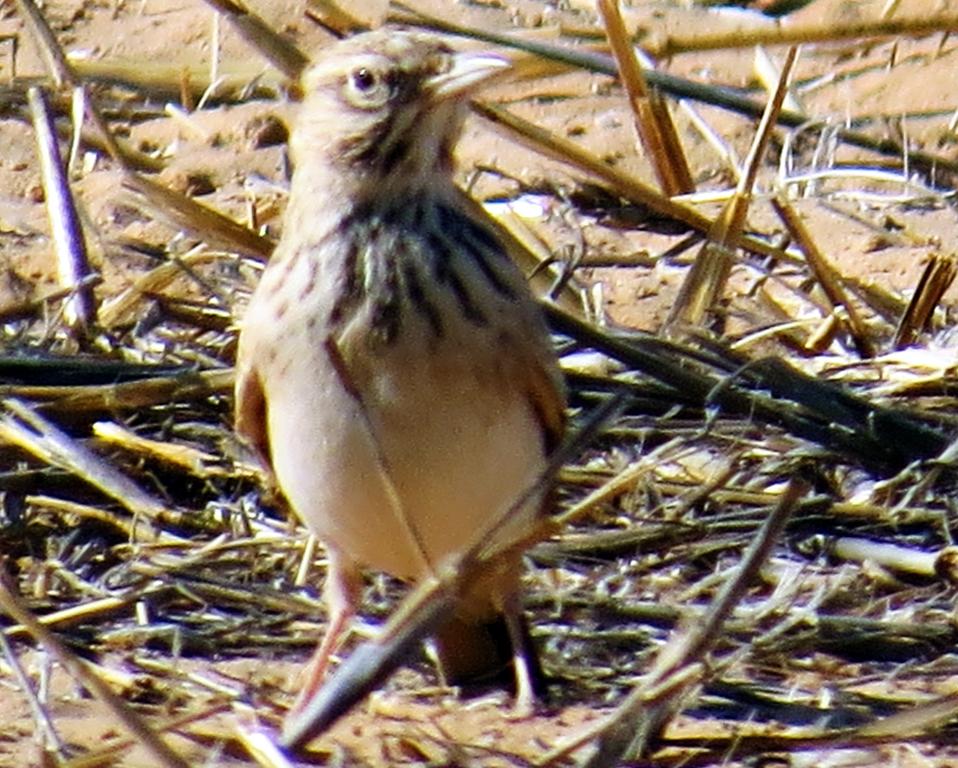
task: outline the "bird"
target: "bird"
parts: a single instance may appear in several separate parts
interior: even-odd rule
[[[520,246],[454,181],[454,154],[473,93],[509,67],[506,59],[488,52],[456,51],[437,35],[385,28],[339,40],[320,51],[301,75],[302,100],[288,140],[293,169],[281,236],[241,319],[236,363],[235,425],[293,511],[327,548],[327,630],[305,671],[293,712],[301,711],[318,690],[361,605],[364,571],[379,571],[415,585],[480,541],[497,551],[528,534],[549,508],[551,493],[543,473],[565,430],[566,392],[542,308],[510,255]],[[518,708],[534,703],[540,667],[521,613],[522,554],[509,551],[500,566],[470,582],[432,640],[444,682],[460,686],[511,672]]]

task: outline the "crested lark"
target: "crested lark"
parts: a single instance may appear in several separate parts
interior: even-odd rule
[[[359,35],[329,47],[303,75],[304,101],[289,141],[295,168],[283,235],[253,297],[241,330],[237,371],[237,429],[259,452],[295,512],[328,547],[329,567],[325,590],[331,620],[311,664],[298,706],[312,697],[360,599],[360,569],[368,566],[416,582],[452,555],[468,550],[536,482],[564,428],[564,387],[543,318],[508,250],[516,245],[452,181],[452,154],[473,88],[506,66],[500,57],[454,52],[432,36],[383,30]],[[495,575],[469,585],[464,600],[435,637],[440,666],[450,684],[476,678],[514,662],[519,699],[531,699],[530,650],[519,625],[520,558],[512,557]],[[548,495],[544,490],[513,511],[489,541],[503,547],[530,529]]]

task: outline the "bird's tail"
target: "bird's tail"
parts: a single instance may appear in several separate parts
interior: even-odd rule
[[[506,616],[500,613],[484,618],[466,617],[455,615],[445,622],[434,636],[434,646],[441,675],[447,685],[466,686],[500,685],[512,689],[515,694],[516,674],[514,662],[516,655],[525,658],[534,693],[544,694],[545,678],[524,617],[518,611],[515,620],[521,647],[515,648],[509,631]]]

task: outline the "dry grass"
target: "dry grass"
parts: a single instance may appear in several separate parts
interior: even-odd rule
[[[745,227],[746,211],[778,172],[755,151],[726,213],[713,218],[502,107],[482,102],[475,110],[511,138],[572,167],[600,202],[641,205],[693,232],[730,259],[719,280],[704,285],[691,269],[689,290],[710,297],[668,338],[609,327],[592,300],[583,302],[574,259],[555,268],[549,281],[568,309],[548,309],[568,374],[576,431],[612,393],[621,407],[563,454],[553,536],[529,551],[529,607],[548,670],[556,679],[551,726],[533,724],[555,738],[564,713],[582,705],[605,716],[588,730],[568,729],[563,744],[528,752],[480,750],[451,734],[408,735],[400,754],[412,761],[616,765],[627,757],[654,766],[857,760],[864,765],[887,757],[890,744],[922,756],[953,754],[956,552],[952,544],[956,417],[948,356],[890,351],[905,343],[926,343],[945,315],[940,303],[955,270],[949,256],[935,259],[913,302],[843,277],[787,200],[784,181],[774,205],[795,245]],[[114,142],[110,121],[124,122],[158,90],[188,93],[182,72],[158,73],[147,83],[123,78],[124,112],[114,110],[122,86],[93,82],[68,62],[31,0],[19,0],[50,60],[50,82],[85,87],[83,108],[95,136],[149,214],[172,222],[195,246],[188,253],[165,252],[160,263],[124,291],[90,293],[96,281],[77,246],[95,241],[90,222],[71,215],[67,177],[50,172],[45,182],[52,220],[62,224],[63,291],[0,308],[11,354],[0,361],[1,551],[4,557],[2,674],[30,700],[34,727],[52,764],[79,767],[126,761],[134,747],[152,764],[285,765],[272,739],[291,696],[266,677],[203,673],[228,658],[285,658],[314,644],[323,612],[314,584],[324,562],[313,541],[287,518],[231,432],[230,391],[236,317],[270,247],[270,238],[145,177],[133,151]],[[58,733],[58,708],[17,661],[40,647],[100,702],[119,730],[109,742],[70,747]],[[14,79],[6,88],[16,110],[29,102],[52,169],[61,165],[48,136],[67,127],[68,92],[54,89],[48,121],[37,84]],[[383,679],[437,617],[436,606],[454,577],[406,608],[402,652],[382,657]],[[572,44],[521,40],[524,55],[615,72],[610,56]],[[296,73],[303,56],[256,17],[240,14],[244,32],[286,74]],[[379,577],[368,584],[369,616],[393,616],[404,590]],[[747,313],[727,278],[733,264],[752,275]],[[844,129],[835,138],[901,156],[890,142]],[[323,764],[336,758],[334,746],[298,758]],[[673,90],[686,87],[651,71],[648,84]],[[722,89],[698,88],[694,98],[728,100]],[[663,50],[684,50],[704,42],[667,40]],[[402,675],[386,684],[393,693],[413,689]],[[928,167],[929,154],[912,153],[910,168]],[[232,86],[219,95],[227,101],[250,98]],[[779,131],[795,125],[797,116],[781,112]],[[772,112],[755,146],[769,140]],[[446,692],[431,691],[422,699],[441,703]],[[368,685],[342,693],[349,700],[367,692]],[[216,2],[228,19],[241,8]]]

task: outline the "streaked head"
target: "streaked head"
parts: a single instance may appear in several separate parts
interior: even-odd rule
[[[322,162],[362,186],[391,187],[399,179],[404,187],[426,181],[438,171],[450,174],[452,150],[461,128],[468,97],[477,85],[509,66],[504,59],[488,54],[456,53],[436,36],[391,30],[379,30],[349,38],[325,49],[303,75],[304,101],[291,138],[291,146],[296,167]]]

